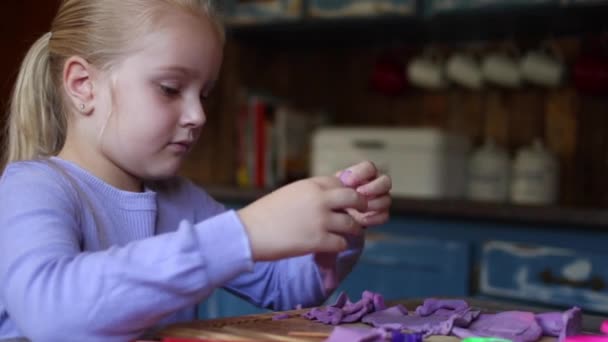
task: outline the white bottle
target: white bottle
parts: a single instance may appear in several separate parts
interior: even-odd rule
[[[555,203],[558,195],[558,164],[555,156],[545,148],[540,140],[536,138],[532,146],[520,148],[513,163],[512,173],[513,177],[511,187],[511,199],[513,203],[520,204],[527,204],[546,205]]]
[[[492,140],[488,139],[484,144],[473,152],[469,159],[468,174],[468,198],[473,200],[499,202],[507,201],[509,198],[510,168],[511,164],[508,152],[503,148],[499,146]]]

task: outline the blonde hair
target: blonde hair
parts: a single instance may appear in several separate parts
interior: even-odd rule
[[[108,70],[123,56],[127,55],[136,39],[143,36],[157,25],[169,6],[197,15],[206,16],[212,20],[222,41],[224,37],[222,26],[213,9],[211,0],[63,0],[55,17],[50,31],[36,41],[25,56],[14,87],[9,114],[5,163],[51,156],[58,154],[66,139],[68,106],[62,88],[62,75],[64,62],[71,56],[80,56],[93,65],[103,70]]]

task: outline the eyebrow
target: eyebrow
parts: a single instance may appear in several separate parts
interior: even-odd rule
[[[162,67],[161,70],[166,71],[177,72],[186,75],[186,76],[191,75],[197,76],[200,74],[197,70],[185,67],[179,66],[168,66],[166,67]]]
[[[192,76],[197,77],[199,76],[199,72],[197,70],[181,66],[168,66],[166,67],[161,67],[160,69],[164,71],[176,72],[184,75],[185,76]],[[210,89],[214,88],[218,80],[214,79],[210,79],[206,84],[206,89]]]

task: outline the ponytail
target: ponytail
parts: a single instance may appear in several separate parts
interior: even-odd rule
[[[8,122],[7,146],[5,159],[6,164],[14,161],[34,159],[39,157],[55,155],[59,152],[65,140],[66,120],[61,107],[61,101],[56,81],[54,80],[52,66],[52,56],[49,51],[49,45],[52,35],[51,33],[46,33],[34,43],[28,52],[21,66],[15,85],[12,96]]]
[[[62,0],[60,7],[51,27],[51,32],[44,35],[33,44],[22,63],[13,93],[7,127],[7,144],[3,161],[7,164],[14,161],[34,159],[57,155],[64,145],[67,129],[67,119],[70,107],[63,90],[62,81],[63,63],[72,56],[79,56],[101,69],[107,69],[121,57],[130,52],[129,47],[148,32],[158,26],[161,18],[169,7],[173,7],[210,18],[217,26],[219,35],[223,37],[223,29],[212,8],[212,0],[103,0]]]

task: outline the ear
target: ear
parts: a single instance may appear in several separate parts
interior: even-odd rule
[[[94,98],[93,83],[94,67],[84,59],[78,56],[74,56],[67,59],[64,65],[63,76],[63,81],[64,87],[72,105],[77,113],[88,114],[92,112],[93,102]]]

